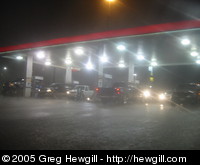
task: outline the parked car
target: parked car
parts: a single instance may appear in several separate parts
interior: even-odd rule
[[[16,97],[21,96],[23,96],[24,86],[24,79],[19,79],[15,81],[11,81],[9,82],[3,83],[2,88],[2,92],[1,90],[2,95],[7,96],[18,96]]]
[[[67,97],[67,92],[73,88],[73,85],[69,84],[58,83],[54,83],[49,86],[45,87],[41,89],[39,89],[38,97],[45,97],[60,98]]]
[[[88,101],[92,99],[93,99],[94,94],[94,90],[90,89],[91,88],[87,85],[76,85],[75,87],[67,92],[68,97],[73,99],[80,100],[88,100]]]
[[[137,89],[132,87],[127,84],[123,82],[115,82],[112,87],[108,88],[96,88],[97,98],[99,98],[102,102],[103,103],[111,102],[120,103],[124,104],[131,100],[135,100],[139,97],[136,96],[139,96],[139,93]]]
[[[172,94],[172,98],[171,99],[172,105],[179,104],[196,104],[200,103],[200,84],[194,83],[185,83],[187,84],[182,84],[178,85]]]

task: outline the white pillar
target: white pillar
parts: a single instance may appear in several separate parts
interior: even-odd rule
[[[65,83],[67,83],[71,84],[72,82],[72,70],[71,66],[67,66],[66,70]]]
[[[26,97],[30,97],[31,95],[32,80],[32,76],[33,64],[33,56],[30,54],[29,53],[27,57],[26,72],[25,87],[25,91],[24,96]]]
[[[98,64],[98,87],[103,87],[104,85],[104,72],[103,74],[104,65],[100,60],[99,58],[98,61],[99,59]],[[106,56],[106,46],[104,44],[103,47],[102,51],[99,51],[99,57],[101,56],[105,56],[104,55]]]
[[[98,72],[98,87],[103,87],[103,63],[102,65],[101,61],[99,61]]]
[[[129,65],[128,79],[129,84],[130,83],[134,83],[135,82],[134,79],[134,64],[130,62]]]

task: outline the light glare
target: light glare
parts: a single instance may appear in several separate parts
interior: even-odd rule
[[[126,47],[123,45],[118,45],[117,48],[118,50],[122,51],[126,50]]]
[[[50,66],[51,65],[51,61],[46,61],[45,64],[46,66]]]
[[[100,57],[100,61],[103,63],[109,62],[108,61],[108,57],[105,55],[104,55]]]
[[[165,100],[166,98],[165,94],[161,93],[159,96],[159,100]]]
[[[124,62],[124,60],[120,60],[118,64],[118,67],[123,68],[127,67],[126,66]]]
[[[39,59],[43,59],[45,56],[44,52],[43,51],[39,51],[37,54],[37,58]]]
[[[144,60],[144,56],[142,55],[138,55],[137,58],[139,60]]]
[[[196,60],[196,63],[199,64],[200,64],[200,60]]]
[[[144,97],[146,98],[151,96],[150,91],[147,90],[143,92]]]
[[[86,65],[86,69],[91,70],[95,69],[94,68],[94,67],[90,60],[89,60],[87,64]]]
[[[195,57],[199,55],[198,52],[194,51],[189,54],[194,57]]]
[[[78,55],[83,55],[84,53],[83,49],[81,48],[77,48],[76,50],[75,48],[75,53]]]
[[[17,56],[16,59],[18,60],[22,60],[24,58],[21,56]]]
[[[67,58],[65,61],[65,62],[67,65],[71,65],[72,63],[72,62],[71,58]]]
[[[182,45],[186,45],[185,46],[190,44],[190,40],[188,39],[182,39],[181,42]]]
[[[158,65],[157,62],[153,61],[152,63],[151,61],[151,66],[157,66]]]

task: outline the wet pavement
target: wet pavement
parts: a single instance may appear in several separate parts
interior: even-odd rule
[[[111,149],[121,150],[156,149],[167,150],[184,149],[200,149],[200,107],[193,107],[185,108],[181,106],[177,106],[173,107],[167,104],[163,106],[154,103],[146,105],[143,103],[131,103],[123,105],[108,104],[104,105],[98,102],[77,102],[68,100],[44,99],[10,98],[0,97],[0,149],[23,149],[27,150],[38,149],[58,149],[62,150],[79,149],[87,150],[94,149],[106,150]]]

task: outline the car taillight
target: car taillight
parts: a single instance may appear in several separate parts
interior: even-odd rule
[[[120,88],[115,88],[116,93],[119,94],[120,94]]]
[[[97,88],[94,90],[98,93],[100,90],[101,89]]]

